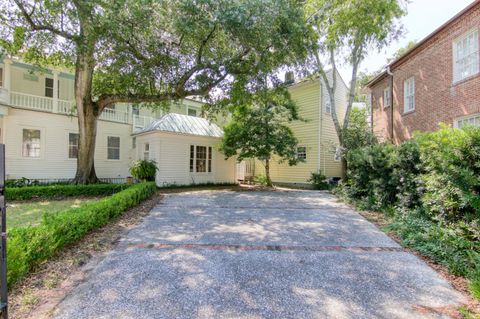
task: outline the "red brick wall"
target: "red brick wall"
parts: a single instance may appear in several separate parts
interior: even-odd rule
[[[394,83],[393,88],[393,113],[394,134],[393,141],[397,143],[409,139],[414,131],[429,131],[436,130],[441,122],[453,125],[456,118],[471,114],[480,113],[480,73],[459,83],[453,83],[453,59],[452,55],[453,41],[460,36],[475,28],[480,29],[480,3],[417,49],[401,64],[392,66]],[[381,105],[383,90],[389,83],[389,78],[377,82],[371,89],[372,97],[374,131],[382,138],[390,138],[391,120],[391,108],[384,109]],[[415,77],[415,111],[404,115],[404,81],[413,76]]]

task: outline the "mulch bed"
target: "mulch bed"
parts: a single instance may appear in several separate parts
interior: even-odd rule
[[[40,265],[38,269],[12,288],[9,292],[9,314],[10,318],[34,319],[49,318],[58,303],[76,286],[84,280],[88,272],[113,248],[124,233],[139,223],[164,196],[158,191],[151,198],[128,210],[118,218],[114,220],[107,225],[90,233],[81,240],[65,249],[52,259]]]
[[[474,317],[480,319],[480,302],[472,296],[468,288],[468,281],[463,277],[451,274],[445,266],[439,264],[427,257],[421,254],[417,251],[407,247],[404,247],[405,251],[409,252],[422,260],[438,273],[439,273],[441,277],[448,281],[454,288],[465,296],[467,300],[465,307]],[[376,212],[370,212],[364,211],[359,213],[369,221],[376,225],[378,228],[382,229],[389,224],[388,218],[384,214]],[[466,318],[457,308],[453,313],[451,310],[439,311],[456,318]],[[401,242],[401,238],[396,234],[392,232],[387,233],[387,235],[399,244],[403,246]]]

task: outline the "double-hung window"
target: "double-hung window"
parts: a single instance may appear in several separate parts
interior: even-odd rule
[[[120,137],[111,136],[107,136],[107,159],[110,160],[119,160],[120,158]]]
[[[23,129],[23,133],[22,156],[25,157],[29,157],[36,158],[40,157],[40,149],[41,145],[40,143],[41,131],[36,129]]]
[[[391,106],[391,93],[390,86],[388,86],[384,89],[383,94],[383,107],[386,108],[387,108]]]
[[[197,111],[196,109],[188,108],[188,116],[192,116],[196,117],[197,115]]]
[[[199,173],[212,173],[212,147],[190,145],[190,155],[189,168],[190,172]]]
[[[469,126],[480,127],[480,114],[477,114],[470,116],[455,120],[455,127],[460,128],[464,128],[462,127]]]
[[[146,143],[144,146],[144,160],[149,160],[149,156],[150,150],[149,143]]]
[[[68,155],[68,158],[73,159],[74,159],[78,158],[79,138],[79,134],[77,133],[69,133]]]
[[[479,34],[478,29],[475,29],[462,36],[454,41],[453,46],[453,82],[457,82],[477,74],[479,73],[479,58],[480,60],[479,51]]]
[[[415,110],[415,79],[416,78],[412,77],[404,81],[404,113],[407,113]]]
[[[307,148],[304,146],[298,146],[297,149],[297,159],[302,160],[306,160],[307,158]]]

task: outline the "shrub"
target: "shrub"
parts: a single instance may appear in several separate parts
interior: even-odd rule
[[[157,163],[155,161],[151,160],[140,160],[133,162],[129,170],[133,177],[137,178],[138,180],[145,181],[154,181],[155,179],[156,172],[158,171]]]
[[[19,179],[10,180],[6,180],[5,182],[5,186],[8,187],[18,187],[35,186],[40,185],[39,181],[37,180],[32,180],[25,177],[23,177]]]
[[[421,159],[425,168],[425,172],[422,176],[425,186],[425,193],[422,199],[423,203],[432,216],[449,219],[453,221],[462,219],[467,220],[480,219],[480,129],[471,127],[463,129],[453,129],[444,127],[437,132],[416,134],[415,138],[418,142],[421,152]]]
[[[6,200],[28,200],[34,198],[50,199],[77,196],[104,196],[113,194],[130,187],[130,185],[124,184],[92,184],[90,185],[61,185],[39,186],[35,186],[11,188],[7,187],[5,192]]]
[[[153,194],[156,189],[155,183],[142,183],[130,187],[122,191],[98,201],[86,204],[79,208],[70,209],[54,214],[46,214],[40,225],[32,227],[13,229],[9,231],[7,248],[8,260],[8,284],[12,285],[41,263],[49,258],[66,245],[75,242],[91,231],[104,225],[110,220],[120,215],[127,209],[136,205]]]
[[[271,186],[271,183],[265,175],[257,175],[259,176],[255,176],[255,183],[256,183],[262,186]]]
[[[307,181],[307,182],[311,183],[315,189],[320,190],[327,190],[331,187],[330,186],[327,180],[326,176],[320,173],[313,172],[312,174],[311,172],[311,176]]]

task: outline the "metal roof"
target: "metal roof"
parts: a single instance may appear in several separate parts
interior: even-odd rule
[[[203,118],[173,113],[169,113],[154,121],[145,128],[136,134],[158,131],[168,132],[201,136],[214,137],[220,138],[223,137],[223,130],[215,124]]]

